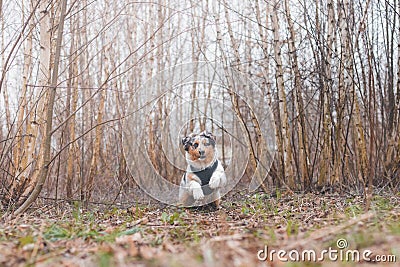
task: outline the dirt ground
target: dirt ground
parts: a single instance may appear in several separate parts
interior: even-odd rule
[[[375,263],[375,266],[395,266],[400,260],[400,194],[374,195],[369,212],[365,212],[362,196],[341,196],[337,194],[323,195],[309,194],[287,195],[278,193],[273,196],[263,193],[251,194],[237,193],[224,199],[220,209],[214,210],[210,207],[188,209],[164,206],[157,204],[135,204],[128,208],[103,208],[95,207],[85,210],[65,202],[37,207],[28,214],[17,218],[2,218],[0,225],[0,266],[215,266],[343,266]]]

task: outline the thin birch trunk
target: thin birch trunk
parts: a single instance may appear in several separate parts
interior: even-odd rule
[[[388,143],[388,150],[387,152],[384,167],[385,165],[385,171],[389,177],[394,176],[394,174],[400,170],[400,133],[399,135],[400,129],[400,33],[397,40],[398,44],[397,49],[397,93],[395,97],[395,104],[393,120],[394,120],[394,124],[390,133],[389,131],[390,137]],[[400,0],[397,6],[399,13],[400,11]],[[400,21],[398,21],[398,32],[400,32]]]
[[[2,0],[0,0],[0,26],[1,32],[4,32],[4,25],[3,8],[3,4]],[[1,51],[4,51],[4,34],[2,34],[0,40],[0,47]],[[2,66],[3,65],[5,60],[5,56],[3,52],[0,59],[1,64],[0,66]],[[3,132],[3,127],[0,127],[0,140],[2,140],[4,135]]]
[[[344,12],[343,4],[341,1],[338,5],[338,18],[340,25],[340,30],[342,34],[342,37],[340,41],[340,63],[339,68],[338,95],[336,111],[335,134],[335,150],[334,157],[332,178],[330,182],[333,184],[337,185],[343,177],[342,175],[342,171],[345,167],[345,163],[347,160],[345,153],[344,155],[345,145],[345,141],[343,137],[344,123],[343,119],[345,115],[345,104],[347,92],[346,93],[345,79],[344,75],[346,71],[345,66],[345,60],[348,56],[346,54],[346,40],[349,40],[346,37],[347,32],[346,29],[346,20]]]
[[[253,170],[255,170],[257,166],[256,155],[259,145],[257,141],[261,136],[261,131],[259,126],[255,118],[254,114],[251,114],[251,117],[256,135],[256,139],[253,145],[251,134],[246,127],[246,136],[249,147],[250,158],[249,159],[252,166]],[[228,8],[224,9],[228,32],[233,49],[235,61],[234,64],[238,72],[241,73],[243,72],[241,59],[239,51],[239,45],[237,40],[235,39],[229,15]],[[229,90],[232,104],[239,120],[243,121],[243,125],[246,125],[244,116],[241,111],[239,107],[239,100],[238,96],[234,93],[236,90]],[[267,189],[264,183],[261,183],[262,188],[266,191]],[[226,1],[224,0],[224,5],[226,8],[227,4]],[[232,89],[233,82],[228,86]]]
[[[67,125],[68,130],[68,141],[75,140],[76,136],[76,132],[75,130],[76,124],[75,117],[76,117],[74,112],[77,108],[78,96],[78,80],[77,78],[78,74],[77,57],[75,51],[77,20],[71,23],[71,34],[72,36],[70,50],[69,74],[69,78],[67,84],[67,89],[69,98],[67,102],[67,118],[73,113]],[[67,165],[66,176],[66,189],[67,199],[72,199],[73,195],[73,185],[75,178],[75,170],[76,156],[77,150],[74,142],[68,149]]]
[[[276,63],[276,83],[278,91],[279,111],[281,120],[282,140],[283,157],[284,165],[284,180],[287,181],[288,185],[291,189],[295,189],[295,184],[293,168],[293,164],[292,145],[290,141],[290,132],[288,120],[288,116],[286,94],[284,86],[283,73],[282,61],[281,54],[281,47],[282,43],[279,38],[279,33],[278,12],[279,2],[275,1],[273,10],[271,14],[272,26],[273,26],[274,46],[274,55]]]
[[[10,108],[8,92],[7,87],[7,83],[4,83],[3,88],[3,95],[4,105],[6,116],[6,124],[9,132],[10,130],[11,132],[11,121]],[[2,61],[4,61],[3,59]]]
[[[366,146],[365,135],[361,118],[361,112],[359,102],[359,98],[357,93],[355,89],[354,76],[355,76],[354,69],[354,63],[353,56],[354,50],[353,48],[350,28],[354,26],[352,21],[353,8],[352,4],[347,0],[343,1],[344,14],[343,19],[344,29],[342,29],[342,34],[344,45],[344,62],[345,66],[344,67],[344,80],[346,91],[349,91],[349,94],[352,98],[353,105],[354,111],[354,116],[353,120],[354,124],[355,146],[358,152],[356,157],[356,161],[359,169],[359,171],[356,171],[359,176],[358,178],[361,182],[365,184],[367,177],[368,173],[367,166],[367,151]]]
[[[6,126],[10,132],[11,128],[11,119],[9,101],[7,88],[6,83],[4,83],[3,88],[3,93],[4,105],[6,116]],[[3,33],[4,31],[4,24],[5,20],[4,20],[2,8],[3,5],[2,0],[0,0],[0,10],[1,32]],[[4,35],[5,34],[1,34],[1,51],[5,51],[4,50],[5,46],[4,45]],[[5,53],[3,52],[1,54],[1,64],[5,66],[6,59],[5,58]],[[2,71],[6,72],[6,68]],[[1,90],[1,86],[0,84],[0,88]]]
[[[85,192],[85,206],[87,206],[91,198],[93,192],[94,186],[94,182],[95,178],[98,173],[98,161],[100,156],[101,148],[103,127],[101,126],[97,126],[95,132],[95,140],[93,146],[93,150],[89,172]],[[96,121],[97,125],[99,125],[103,122],[103,118],[105,109],[106,91],[105,88],[107,84],[104,83],[100,85],[103,87],[100,95],[97,117]],[[103,69],[104,73],[104,77],[109,77],[108,66],[108,59],[107,50],[104,46],[101,58],[103,59],[101,63],[102,67],[99,69]],[[102,43],[105,44],[105,39]]]
[[[397,150],[396,157],[398,164],[399,162],[398,167],[400,164],[400,34],[398,34],[398,45],[397,50],[398,48],[397,71],[397,93],[396,100],[397,120],[397,132],[396,136],[397,142]],[[398,10],[397,14],[400,14],[400,1],[398,1]],[[400,31],[400,20],[399,22],[398,31],[399,33]],[[399,169],[396,170],[399,171]]]
[[[39,176],[39,171],[42,167],[44,154],[43,148],[44,142],[39,145],[39,153],[37,153],[37,141],[43,139],[45,130],[46,119],[44,115],[46,112],[46,102],[48,94],[46,89],[50,82],[50,61],[51,37],[50,30],[51,28],[50,13],[46,8],[48,7],[48,3],[42,1],[38,7],[39,17],[40,43],[39,64],[38,83],[42,88],[35,97],[38,99],[36,107],[34,107],[27,124],[27,132],[33,138],[29,138],[26,146],[27,160],[26,166],[31,166],[32,170],[25,169],[30,174],[24,176],[23,179],[16,179],[16,184],[13,185],[13,192],[17,192],[18,196],[22,197],[22,201],[25,201],[32,191],[36,184]]]
[[[31,145],[35,138],[34,133],[32,130],[30,119],[32,113],[28,113],[28,102],[27,104],[28,91],[27,86],[29,77],[31,73],[32,55],[32,31],[34,26],[31,24],[26,40],[24,51],[24,60],[22,78],[22,86],[21,95],[19,101],[19,108],[17,114],[17,126],[18,128],[17,133],[18,141],[15,148],[13,161],[16,168],[15,179],[11,187],[10,196],[13,198],[17,197],[18,193],[18,188],[21,189],[21,183],[25,182],[29,175],[29,167],[32,163],[33,152],[32,149],[35,148]],[[23,126],[26,120],[26,130]],[[23,119],[26,113],[27,119]],[[30,12],[34,12],[33,11],[29,8]]]
[[[269,47],[268,42],[269,44],[267,28],[268,29],[270,25],[269,15],[270,13],[270,5],[267,3],[265,8],[266,10],[265,22],[263,23],[261,16],[260,8],[259,4],[259,0],[255,1],[256,13],[256,17],[258,25],[258,30],[260,37],[261,41],[261,45],[264,57],[262,64],[263,68],[262,69],[265,82],[266,94],[268,104],[272,109],[272,98],[271,94],[272,88],[272,83],[269,78],[270,74]],[[264,85],[264,80],[263,83]]]
[[[289,44],[289,54],[291,55],[292,65],[293,71],[295,75],[294,85],[295,87],[295,101],[294,101],[298,119],[297,120],[299,148],[299,156],[300,174],[300,178],[303,189],[309,189],[310,185],[310,180],[308,168],[308,144],[305,121],[305,113],[302,93],[301,90],[301,84],[302,84],[300,71],[298,65],[297,50],[295,45],[296,35],[290,11],[288,0],[285,0],[285,4],[286,14],[290,35]]]
[[[36,200],[39,195],[47,177],[49,168],[51,152],[52,127],[53,117],[53,110],[55,99],[57,86],[58,74],[58,70],[61,50],[63,31],[67,0],[63,0],[60,4],[61,4],[61,11],[59,23],[58,27],[58,31],[54,62],[54,67],[51,78],[49,97],[47,104],[46,120],[45,127],[45,132],[43,138],[43,161],[39,164],[40,169],[37,180],[34,187],[33,191],[22,205],[15,211],[15,215],[21,214],[29,208],[32,203]]]
[[[86,156],[88,147],[86,144],[84,136],[80,141],[80,157],[79,188],[80,201],[83,203],[85,200],[85,185],[86,181],[85,177],[87,173],[85,169],[88,164],[87,163]],[[79,69],[83,70],[79,77],[78,82],[84,88],[92,88],[92,82],[91,77],[89,73],[89,66],[90,62],[88,49],[84,49],[82,53],[79,58]],[[81,19],[78,29],[80,29],[78,36],[78,47],[83,46],[87,46],[89,42],[89,38],[88,37],[90,33],[88,30],[87,9],[83,8]],[[91,126],[90,125],[91,119],[90,121],[89,107],[83,107],[82,111],[80,127],[82,132],[84,132],[87,125]],[[91,93],[87,90],[82,90],[81,97],[81,102],[86,103],[90,97],[89,94]],[[88,2],[87,0],[83,0],[82,5],[83,7],[87,6]]]
[[[323,96],[323,137],[324,139],[322,151],[322,157],[323,159],[320,164],[321,166],[318,181],[318,186],[324,186],[330,178],[331,170],[332,144],[332,129],[331,108],[332,88],[332,57],[334,50],[333,46],[335,42],[335,30],[336,26],[333,0],[328,0],[327,6],[328,10],[328,25],[327,42],[325,56],[326,54],[325,67],[325,71],[326,77],[323,84],[324,88],[323,89],[324,98]]]

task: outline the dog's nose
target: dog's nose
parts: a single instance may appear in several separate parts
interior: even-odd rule
[[[199,152],[200,156],[204,156],[205,152],[204,150],[199,150]]]

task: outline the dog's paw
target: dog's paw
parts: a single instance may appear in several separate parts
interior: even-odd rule
[[[204,195],[202,189],[200,188],[195,188],[193,191],[193,197],[196,201],[199,200],[200,200],[204,199]]]
[[[212,189],[215,189],[219,187],[220,185],[220,178],[215,176],[214,176],[210,179],[209,183],[209,187]]]

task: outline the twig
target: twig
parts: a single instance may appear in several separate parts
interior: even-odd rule
[[[217,236],[214,237],[209,240],[208,242],[220,242],[234,240],[241,240],[247,237],[248,237],[248,235],[240,234],[232,234],[234,235]]]

